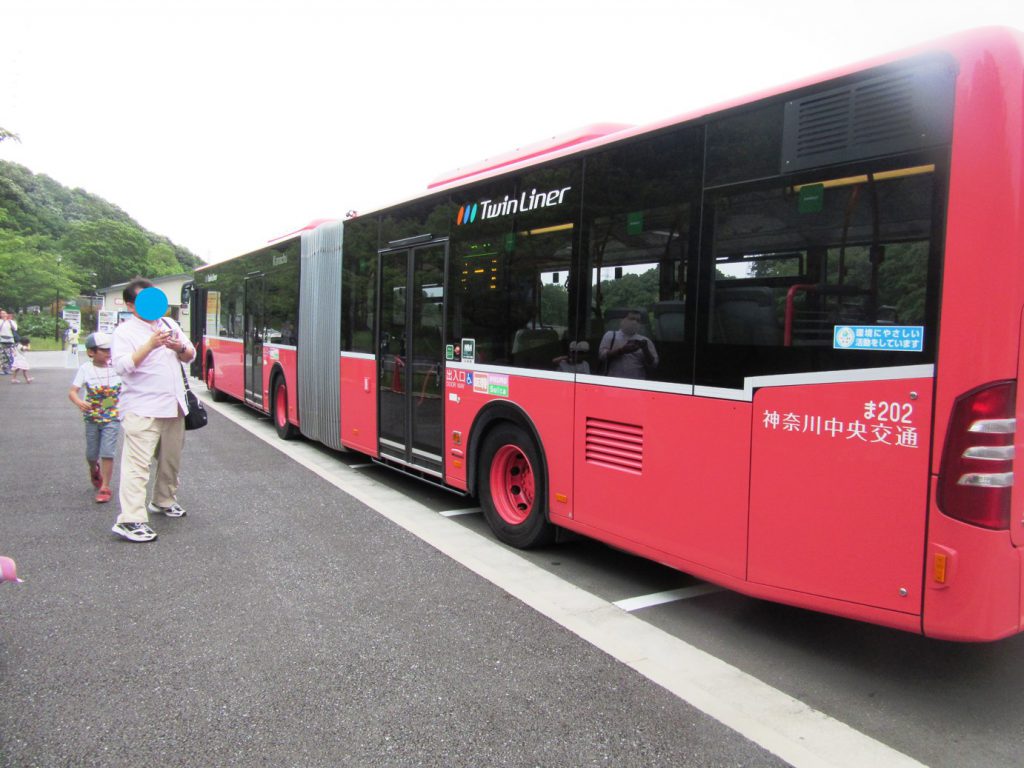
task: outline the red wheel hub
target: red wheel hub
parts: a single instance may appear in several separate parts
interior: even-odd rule
[[[496,453],[490,467],[490,489],[495,508],[502,520],[511,525],[521,525],[529,516],[533,508],[534,500],[534,478],[531,464],[525,454],[516,445],[504,445]]]
[[[282,385],[277,387],[275,394],[275,406],[274,410],[276,422],[280,427],[284,427],[287,423],[287,396],[286,387]]]

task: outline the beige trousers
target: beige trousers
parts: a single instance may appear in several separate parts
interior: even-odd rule
[[[147,490],[152,460],[157,458],[156,479],[152,499],[157,506],[168,507],[175,502],[178,485],[178,476],[185,433],[184,417],[158,418],[139,416],[128,412],[121,423],[124,440],[122,451],[119,490],[120,513],[116,523],[148,522],[147,501]]]

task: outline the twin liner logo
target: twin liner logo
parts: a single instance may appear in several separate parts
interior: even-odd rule
[[[570,190],[572,186],[540,193],[534,188],[529,193],[523,192],[519,199],[510,198],[507,194],[502,201],[496,202],[489,199],[473,203],[468,203],[460,207],[457,217],[456,225],[461,225],[473,223],[478,219],[482,220],[531,211],[541,208],[558,206],[563,203],[565,194]]]

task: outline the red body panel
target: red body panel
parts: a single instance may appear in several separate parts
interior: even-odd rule
[[[340,433],[342,445],[374,457],[378,456],[376,360],[343,356],[339,359],[340,371]]]
[[[942,294],[942,316],[938,362],[938,387],[936,391],[936,449],[933,458],[933,471],[937,472],[948,419],[956,396],[982,383],[1016,377],[1018,367],[1017,322],[1024,304],[1024,205],[1020,202],[1024,180],[1024,66],[1017,43],[1010,34],[1002,30],[986,41],[986,46],[969,46],[961,50],[957,86]]]
[[[270,413],[272,405],[270,388],[272,377],[277,369],[283,373],[288,391],[288,422],[299,426],[297,388],[297,349],[266,344],[263,349],[262,383],[263,406],[257,405],[245,399],[245,376],[243,343],[239,340],[205,336],[205,348],[212,353],[216,389],[265,413]]]
[[[446,368],[445,432],[444,437],[446,482],[464,490],[467,486],[467,467],[457,465],[460,454],[465,453],[470,432],[477,414],[490,402],[512,401],[524,412],[537,431],[547,465],[549,507],[552,518],[572,516],[573,506],[573,469],[571,459],[573,440],[573,384],[569,381],[554,381],[522,375],[502,373],[496,374],[485,368],[466,369]],[[487,381],[495,375],[508,377],[508,397],[496,397],[477,390],[487,388]],[[454,442],[453,432],[461,432],[461,444]],[[471,451],[477,446],[468,446]]]
[[[575,520],[608,533],[741,579],[746,571],[747,484],[750,429],[750,404],[594,385],[577,385],[574,454],[575,477]],[[606,421],[640,428],[642,445],[626,449],[639,457],[642,468],[638,471],[603,462],[600,453],[588,449],[588,431],[591,441]]]
[[[558,523],[569,529],[619,548],[662,563],[752,597],[773,601],[916,633],[921,631],[920,616],[881,609],[865,605],[826,598],[754,583],[741,579],[736,579],[695,562],[672,556],[654,547],[644,546],[620,537],[609,535],[573,520]]]
[[[987,530],[956,521],[941,513],[933,504],[930,511],[928,556],[925,563],[924,634],[935,638],[960,641],[993,640],[1019,632],[1022,627],[1021,593],[1022,587],[1022,550],[1011,546],[1009,532]],[[935,580],[935,554],[946,555],[945,584]]]
[[[866,382],[767,388],[757,392],[754,403],[751,467],[749,579],[753,582],[917,615],[921,608],[920,568],[923,556],[927,511],[929,434],[931,419],[931,379]]]
[[[240,400],[244,400],[244,391],[243,342],[239,340],[214,337],[206,337],[206,346],[213,356],[213,367],[217,389],[230,396]]]
[[[942,317],[937,370],[932,471],[937,474],[954,400],[961,394],[987,382],[1015,378],[1021,373],[1018,318],[1024,305],[1024,208],[1020,202],[1024,171],[1024,71],[1019,39],[1002,30],[987,37],[984,46],[966,46],[957,52],[959,61],[942,293]],[[967,525],[946,517],[931,504],[925,572],[924,631],[929,636],[960,640],[991,640],[1021,630],[1022,603],[1020,546],[1024,545],[1024,491],[1014,489],[1010,531],[993,531]],[[932,574],[934,554],[948,549],[954,553],[950,559],[955,574],[945,587],[936,587]],[[1018,383],[1018,418],[1024,414]],[[1024,456],[1018,431],[1018,457]]]

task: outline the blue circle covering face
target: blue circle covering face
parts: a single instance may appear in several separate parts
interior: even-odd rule
[[[135,308],[139,316],[145,320],[152,321],[159,319],[165,315],[168,307],[168,300],[165,294],[159,289],[155,287],[148,287],[139,292],[136,297],[135,304]]]

